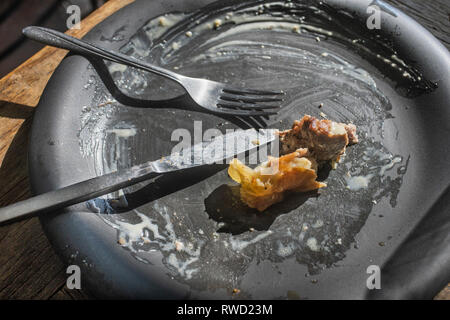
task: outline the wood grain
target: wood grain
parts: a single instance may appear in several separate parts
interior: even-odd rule
[[[0,80],[0,207],[30,197],[27,160],[28,138],[33,111],[52,73],[66,54],[65,50],[46,47]],[[36,217],[6,226],[0,227],[0,294],[0,299],[54,299],[58,300],[75,299],[89,299],[89,295],[83,291],[67,289],[65,285],[66,279],[65,267],[54,252],[43,232],[40,224]],[[404,11],[426,27],[450,49],[449,21],[450,5],[449,0],[386,0],[388,2]],[[80,30],[69,30],[68,34],[81,38],[98,23],[134,0],[111,0],[82,21]],[[450,300],[450,284],[434,299]]]
[[[13,71],[0,80],[0,207],[25,199],[31,196],[29,188],[27,159],[28,139],[33,111],[52,73],[67,53],[67,51],[50,47],[45,47]],[[88,295],[78,290],[69,290],[65,287],[66,279],[65,267],[56,255],[44,233],[37,217],[5,226],[0,227],[0,299],[87,299]],[[82,37],[98,23],[134,0],[111,0],[86,18],[81,23],[81,29],[70,30],[66,33],[76,37]]]
[[[384,0],[393,6],[398,8],[404,12],[424,26],[450,50],[450,1],[444,1],[424,0],[420,1],[416,0]]]
[[[0,99],[18,104],[36,106],[43,91],[50,77],[55,69],[67,53],[68,51],[47,46],[41,50],[10,73],[0,80]],[[69,30],[66,33],[72,36],[80,38],[86,34],[97,24],[121,8],[133,2],[135,0],[111,0],[90,15],[81,21],[81,28]]]

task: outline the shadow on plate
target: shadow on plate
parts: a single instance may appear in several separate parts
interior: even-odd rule
[[[259,231],[268,230],[276,218],[280,215],[291,212],[299,207],[311,198],[317,198],[319,194],[317,190],[304,193],[295,193],[287,194],[282,202],[275,204],[264,211],[260,212],[255,209],[249,207],[240,200],[240,186],[232,186],[224,184],[214,190],[205,200],[205,208],[210,218],[223,225],[217,232],[230,233],[234,235],[240,234],[250,230],[252,228]]]
[[[114,199],[109,199],[107,203],[103,199],[99,198],[95,199],[95,207],[101,210],[96,211],[111,213],[122,213],[130,211],[151,202],[191,186],[204,180],[216,174],[227,167],[225,165],[216,165],[212,166],[193,168],[183,172],[175,172],[162,175],[147,182],[137,184],[126,189],[126,196],[119,196]],[[98,202],[103,202],[102,204]]]
[[[163,100],[154,100],[140,99],[127,95],[117,86],[106,65],[102,59],[90,57],[85,57],[92,65],[96,71],[109,92],[117,101],[126,106],[141,108],[170,109],[178,109],[204,113],[218,116],[234,124],[240,128],[245,129],[253,128],[257,129],[267,127],[268,116],[258,117],[239,117],[214,113],[199,107],[190,97],[187,93],[171,99]]]

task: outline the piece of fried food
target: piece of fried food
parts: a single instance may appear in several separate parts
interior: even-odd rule
[[[290,190],[301,192],[305,192],[318,189],[327,185],[316,181],[317,176],[316,172],[317,164],[313,158],[308,158],[308,149],[300,149],[292,153],[283,156],[279,158],[272,157],[265,163],[253,169],[249,168],[237,159],[233,159],[229,167],[228,172],[231,178],[235,181],[241,184],[240,194],[243,201],[250,207],[255,208],[261,212],[273,204],[282,200],[285,191]],[[272,168],[274,173],[270,174]]]
[[[358,143],[358,138],[356,132],[356,127],[352,124],[337,123],[329,120],[319,120],[306,114],[300,121],[296,121],[291,129],[279,133],[280,139],[280,152],[283,156],[279,158],[269,157],[269,161],[252,170],[236,159],[231,162],[228,172],[232,179],[241,184],[240,194],[243,201],[250,207],[262,211],[277,202],[282,201],[284,192],[290,190],[301,192],[305,192],[318,189],[327,185],[316,181],[318,167],[330,161],[334,166],[345,152],[347,145]],[[278,168],[272,174],[269,170],[274,168]]]
[[[354,144],[358,142],[358,138],[356,134],[356,127],[352,124],[337,123],[330,120],[320,120],[306,114],[300,121],[295,121],[292,129],[280,132],[280,154],[286,154],[292,152],[300,148],[307,148],[312,155],[320,165],[329,161],[338,162],[341,155],[345,153],[346,147],[348,145]]]

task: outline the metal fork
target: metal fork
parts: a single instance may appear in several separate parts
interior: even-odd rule
[[[277,113],[276,109],[280,108],[279,102],[283,101],[281,96],[285,93],[281,91],[270,91],[250,89],[234,87],[221,83],[209,80],[189,77],[178,74],[170,70],[141,61],[126,55],[101,48],[84,41],[51,29],[40,27],[30,26],[23,29],[23,34],[29,38],[44,44],[72,51],[84,56],[100,58],[157,74],[173,80],[183,86],[191,98],[202,108],[217,114],[237,116],[265,116],[272,115]]]

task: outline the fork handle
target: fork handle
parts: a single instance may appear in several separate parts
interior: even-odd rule
[[[154,73],[171,79],[181,84],[184,76],[171,71],[136,59],[118,52],[103,49],[87,42],[73,37],[52,29],[34,26],[30,26],[23,29],[23,34],[27,37],[38,42],[55,47],[68,50],[89,57],[95,57],[122,64],[139,69]]]

